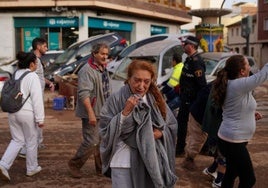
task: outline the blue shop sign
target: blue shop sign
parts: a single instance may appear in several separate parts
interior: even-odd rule
[[[50,27],[78,27],[78,18],[47,18],[47,26]]]
[[[130,22],[128,22],[113,20],[104,19],[94,18],[88,18],[88,27],[91,28],[106,29],[117,30],[128,31],[132,31],[132,25],[134,25]]]
[[[151,35],[160,34],[168,33],[167,32],[167,28],[165,27],[160,26],[156,26],[152,25],[151,28]]]
[[[41,18],[35,17],[15,17],[14,19],[14,23],[15,27],[55,27],[78,27],[79,21],[78,17],[71,18],[63,17],[39,17]]]

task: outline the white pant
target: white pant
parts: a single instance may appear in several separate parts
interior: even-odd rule
[[[43,141],[43,129],[38,127],[37,126],[38,135],[37,144],[38,142],[38,147],[42,145]],[[20,151],[19,153],[25,155],[26,155],[26,145],[24,145]]]
[[[133,184],[132,182],[130,168],[112,168],[111,172],[112,184],[112,188],[133,188]]]
[[[17,155],[23,146],[26,145],[26,164],[27,172],[35,171],[38,165],[37,156],[38,143],[37,140],[38,130],[37,132],[37,127],[34,120],[34,116],[33,112],[29,111],[18,111],[17,113],[9,114],[8,116],[10,131],[12,138],[0,162],[0,164],[8,170],[9,170],[17,156]]]

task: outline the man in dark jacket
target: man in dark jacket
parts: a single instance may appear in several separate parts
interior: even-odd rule
[[[177,139],[176,152],[176,157],[184,153],[185,142],[187,130],[187,124],[189,116],[189,111],[190,107],[196,98],[198,92],[202,88],[207,84],[206,80],[205,75],[206,68],[204,63],[197,50],[199,45],[199,39],[190,35],[184,42],[183,46],[185,52],[188,56],[185,61],[180,80],[180,94],[181,104],[179,112],[177,117],[178,125]]]

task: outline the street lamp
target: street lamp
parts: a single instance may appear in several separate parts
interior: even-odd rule
[[[223,6],[225,2],[225,0],[223,0],[223,1],[220,8],[222,11]],[[219,16],[219,24],[221,24],[221,16]]]

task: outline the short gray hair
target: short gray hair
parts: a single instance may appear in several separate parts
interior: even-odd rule
[[[92,48],[91,53],[92,55],[98,53],[101,48],[107,48],[109,51],[110,53],[110,49],[109,45],[108,45],[105,43],[96,43],[98,44],[94,44]]]

